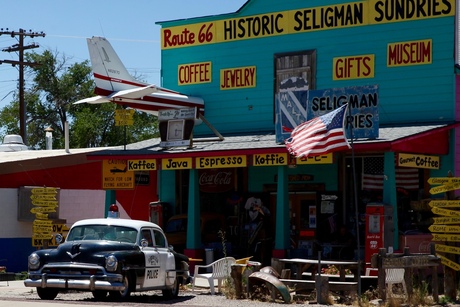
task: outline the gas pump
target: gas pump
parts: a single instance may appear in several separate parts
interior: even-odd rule
[[[151,202],[150,205],[150,221],[158,225],[163,228],[166,221],[168,217],[167,214],[167,208],[168,204],[164,202],[158,201],[156,202]]]
[[[368,204],[366,207],[366,219],[365,252],[365,260],[366,264],[370,263],[372,254],[378,253],[380,248],[388,248],[390,253],[393,246],[393,234],[394,230],[393,217],[393,208],[390,206],[386,206],[382,204]]]

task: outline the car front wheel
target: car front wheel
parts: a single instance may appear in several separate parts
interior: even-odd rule
[[[36,287],[38,288],[36,288],[38,296],[43,300],[54,300],[58,294],[59,292],[57,289]]]
[[[131,293],[130,286],[130,279],[129,274],[125,274],[123,278],[123,283],[125,287],[125,289],[121,291],[111,291],[109,292],[109,296],[113,299],[125,299],[130,297],[130,291]]]

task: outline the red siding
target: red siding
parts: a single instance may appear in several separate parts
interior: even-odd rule
[[[0,188],[18,188],[22,186],[39,186],[58,187],[62,189],[93,189],[98,190],[102,189],[102,166],[100,161],[96,161],[78,165],[30,171],[19,171],[20,167],[18,165],[18,172],[5,175],[0,175]],[[123,207],[132,219],[149,220],[149,203],[157,200],[156,172],[151,172],[150,181],[149,185],[141,186],[137,186],[132,190],[118,190],[116,193],[116,199]]]

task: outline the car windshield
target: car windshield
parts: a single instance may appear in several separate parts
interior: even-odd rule
[[[92,240],[105,240],[122,242],[131,243],[135,243],[137,236],[137,230],[132,228],[122,226],[104,225],[83,225],[72,228],[67,237],[65,241]]]

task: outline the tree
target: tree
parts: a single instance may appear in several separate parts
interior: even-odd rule
[[[49,127],[53,128],[53,148],[64,148],[65,142],[65,123],[69,122],[70,147],[75,148],[110,146],[120,145],[124,144],[124,128],[114,126],[114,113],[117,106],[111,103],[94,105],[85,104],[73,105],[74,102],[94,95],[94,82],[92,78],[92,71],[88,61],[69,65],[69,58],[56,52],[46,50],[41,54],[33,52],[24,54],[26,61],[40,63],[40,66],[28,67],[26,71],[31,77],[31,84],[25,91],[27,130],[29,146],[36,149],[46,149],[44,129]],[[126,142],[131,143],[158,136],[158,126],[156,117],[137,111],[134,116],[135,125],[126,127]],[[8,134],[19,134],[19,124],[17,120],[19,112],[19,103],[17,93],[11,103],[0,111],[0,127]]]

